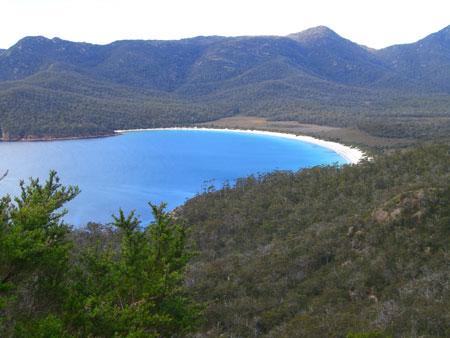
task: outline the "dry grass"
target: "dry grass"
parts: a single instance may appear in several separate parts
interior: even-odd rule
[[[374,136],[362,131],[355,127],[343,128],[334,127],[310,124],[302,124],[296,121],[269,121],[265,118],[261,117],[247,116],[233,116],[209,122],[198,124],[199,126],[225,128],[254,129],[309,135],[323,139],[332,140],[348,144],[358,145],[372,148],[382,148],[399,147],[413,143],[413,141],[409,139],[386,138]]]

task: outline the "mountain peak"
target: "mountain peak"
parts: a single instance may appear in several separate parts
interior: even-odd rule
[[[27,36],[18,41],[18,42],[9,49],[10,52],[19,52],[17,53],[29,52],[33,51],[42,50],[46,48],[51,40],[43,36]]]
[[[342,39],[339,35],[329,28],[325,26],[318,26],[316,27],[310,28],[301,32],[288,35],[288,37],[292,39],[302,43],[306,43],[320,39],[328,38],[329,39]]]
[[[43,36],[28,36],[23,38],[16,43],[16,47],[17,45],[30,44],[41,44],[46,43],[50,41],[49,39]]]
[[[305,30],[300,33],[307,34],[314,34],[323,36],[330,35],[337,35],[334,31],[326,26],[321,25],[319,26],[313,27]]]
[[[63,45],[84,45],[87,43],[77,43],[69,41],[64,40],[57,37],[50,39],[43,36],[27,36],[18,41],[12,48],[16,48],[20,49],[25,48],[54,48],[54,46]]]

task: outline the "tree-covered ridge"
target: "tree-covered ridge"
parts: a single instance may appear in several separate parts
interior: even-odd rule
[[[319,27],[285,37],[200,37],[175,41],[119,41],[103,46],[39,37],[26,37],[0,55],[0,125],[3,139],[62,137],[110,134],[116,129],[144,128],[181,125],[203,122],[238,114],[266,116],[275,119],[339,126],[354,126],[378,136],[411,138],[424,140],[448,138],[450,127],[448,111],[449,93],[449,45],[448,27],[414,44],[394,46],[377,51],[367,49],[341,37],[326,27]]]
[[[44,185],[33,179],[28,186],[22,183],[22,194],[12,202],[8,195],[0,200],[0,332],[1,336],[38,337],[158,337],[183,336],[195,331],[194,336],[257,337],[346,337],[350,338],[423,337],[446,337],[450,334],[448,325],[450,296],[449,273],[450,209],[450,145],[438,144],[399,151],[354,166],[322,166],[293,172],[276,172],[240,179],[232,186],[228,184],[218,191],[212,186],[170,214],[163,212],[163,206],[152,206],[156,222],[143,227],[133,215],[125,216],[121,211],[111,225],[90,224],[84,229],[72,229],[61,222],[57,209],[78,194],[77,187],[61,187],[54,171]],[[196,255],[188,271],[185,265]],[[209,305],[204,313],[201,303]]]
[[[450,206],[450,146],[436,145],[429,147],[417,147],[403,153],[397,152],[357,166],[310,168],[295,173],[275,172],[238,180],[234,187],[226,186],[216,191],[212,189],[190,200],[182,207],[178,217],[184,217],[192,227],[191,239],[201,253],[189,272],[188,285],[198,293],[198,300],[212,302],[206,313],[207,320],[199,336],[318,337],[344,337],[350,333],[372,332],[374,337],[384,336],[407,337],[444,337],[450,334],[448,323],[450,298],[449,272]]]

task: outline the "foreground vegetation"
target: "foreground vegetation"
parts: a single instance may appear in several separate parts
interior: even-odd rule
[[[60,221],[62,214],[57,211],[66,202],[74,198],[79,190],[75,187],[61,187],[56,174],[52,172],[48,181],[43,185],[33,179],[27,187],[22,183],[22,194],[13,204],[7,195],[0,202],[0,337],[155,337],[181,335],[193,330],[203,309],[193,301],[183,286],[186,264],[195,253],[186,248],[186,228],[173,223],[169,214],[163,211],[164,205],[152,207],[156,222],[143,228],[132,213],[127,217],[120,211],[120,216],[114,218],[113,227],[106,233],[115,239],[109,243],[96,241],[96,227],[87,228],[85,233],[74,232]],[[90,238],[82,240],[86,235]]]
[[[382,156],[371,162],[340,168],[334,166],[316,167],[296,172],[275,172],[239,179],[234,186],[226,185],[219,190],[211,186],[171,214],[165,213],[162,206],[152,206],[156,223],[142,227],[132,215],[125,217],[121,211],[110,225],[89,224],[85,229],[72,229],[61,223],[60,206],[76,196],[78,189],[61,187],[55,174],[43,186],[33,179],[28,186],[22,185],[22,195],[13,203],[9,197],[2,198],[0,208],[0,335],[32,337],[161,337],[192,335],[198,337],[444,337],[449,336],[450,272],[450,145],[417,146],[409,150]]]

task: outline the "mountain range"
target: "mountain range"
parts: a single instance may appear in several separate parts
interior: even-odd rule
[[[378,50],[359,45],[338,35],[329,28],[321,26],[286,36],[198,37],[173,41],[137,40],[117,41],[107,45],[70,42],[58,38],[26,37],[7,50],[0,50],[0,126],[3,140],[67,137],[109,134],[118,129],[183,125],[214,120],[218,118],[235,115],[256,115],[278,120],[287,120],[336,126],[354,126],[371,133],[389,137],[412,137],[428,139],[448,135],[450,130],[450,26],[411,44],[397,45]]]

